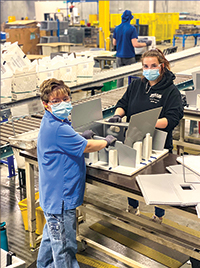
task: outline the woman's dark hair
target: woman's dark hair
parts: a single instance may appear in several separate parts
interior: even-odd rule
[[[41,94],[40,95],[41,99],[47,103],[48,103],[49,99],[49,96],[53,93],[51,92],[55,92],[57,96],[60,94],[65,94],[67,93],[70,97],[70,90],[68,86],[64,84],[65,83],[61,80],[58,80],[54,78],[51,78],[53,79],[44,80],[40,86],[40,90]]]
[[[142,63],[143,63],[143,59],[147,57],[156,57],[158,60],[159,64],[163,64],[164,62],[164,69],[162,65],[161,69],[162,67],[161,72],[161,77],[164,73],[165,72],[165,68],[169,70],[170,70],[170,66],[169,62],[165,57],[163,53],[160,49],[156,48],[152,48],[154,49],[149,50],[144,53],[143,54],[141,58]]]

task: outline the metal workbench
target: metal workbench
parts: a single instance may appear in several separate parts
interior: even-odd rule
[[[97,200],[88,198],[86,193],[84,200],[84,204],[78,208],[77,219],[77,227],[80,216],[83,219],[82,215],[87,214],[98,217],[115,225],[120,227],[163,245],[176,250],[184,254],[200,260],[200,254],[193,249],[199,249],[200,239],[196,236],[170,226],[164,224],[160,225],[143,217],[139,217],[130,213],[121,210],[117,207],[112,207]],[[177,164],[176,159],[177,155],[167,154],[155,163],[147,167],[132,176],[127,178],[127,176],[97,169],[91,167],[87,167],[86,183],[92,184],[105,190],[105,194],[109,191],[128,197],[135,198],[142,202],[143,198],[136,182],[136,176],[139,174],[159,174],[166,173],[166,166]],[[35,231],[36,229],[35,204],[34,175],[34,166],[37,165],[37,149],[32,149],[27,151],[23,151],[19,154],[25,158],[26,174],[28,222],[28,226],[30,241],[30,247],[35,248],[37,244],[41,240],[41,236],[36,239]],[[137,263],[133,260],[103,246],[81,235],[78,229],[77,231],[77,240],[88,243],[87,244],[91,247],[98,249],[123,262],[133,267],[144,267]],[[195,209],[192,207],[184,210],[177,207],[161,206],[163,208],[175,213],[176,217],[178,215],[195,220],[199,222]]]
[[[185,46],[185,42],[188,37],[194,37],[194,46],[198,45],[197,44],[197,38],[200,37],[200,33],[197,33],[193,34],[174,34],[173,39],[173,46],[175,46],[176,37],[177,38],[182,38],[182,47],[184,50]]]

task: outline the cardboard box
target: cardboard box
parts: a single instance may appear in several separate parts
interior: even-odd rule
[[[14,21],[16,22],[8,23],[6,25],[6,30],[5,28],[6,36],[6,41],[9,42],[13,43],[17,41],[22,50],[25,54],[39,54],[39,48],[36,46],[39,42],[40,38],[40,34],[39,29],[36,25],[38,24],[34,21],[22,23],[19,20],[20,23],[17,23],[18,21]]]
[[[23,28],[21,27],[25,28],[24,27],[28,28],[29,26],[29,28],[34,27],[36,27],[37,23],[37,21],[33,20],[17,20],[15,21],[6,23],[5,27],[8,28],[15,27],[19,27]]]
[[[47,36],[51,36],[51,31],[40,30],[40,37]],[[57,32],[55,31],[53,31],[53,36],[57,36]]]

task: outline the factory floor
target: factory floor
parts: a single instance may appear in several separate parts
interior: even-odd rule
[[[4,164],[0,164],[1,180],[1,222],[6,222],[6,226],[9,250],[15,253],[17,257],[25,261],[27,268],[32,268],[36,267],[36,263],[38,248],[34,250],[30,250],[29,245],[29,239],[28,232],[24,230],[24,226],[20,208],[18,203],[26,197],[26,193],[25,189],[19,187],[19,182],[18,175],[8,179],[8,167]],[[155,250],[151,258],[146,256],[145,251],[149,250],[154,246],[150,244],[146,245],[142,238],[137,238],[143,248],[140,253],[137,251],[127,246],[126,243],[122,244],[116,241],[119,239],[112,239],[93,230],[94,224],[98,223],[108,228],[115,228],[112,226],[108,226],[97,218],[87,216],[86,221],[80,224],[80,233],[95,241],[132,259],[146,267],[155,268],[168,267],[154,260],[158,254]],[[79,251],[77,257],[81,268],[100,267],[106,267],[110,268],[115,267],[124,268],[129,266],[95,249],[88,247],[83,251],[81,246],[79,243]],[[125,211],[126,209],[127,201],[126,197],[107,192],[92,185],[87,185],[87,195],[100,201],[104,201],[108,204],[114,205]],[[184,218],[169,211],[168,210],[165,216],[165,221],[168,223],[177,222],[181,227],[182,225],[200,232],[200,226],[199,221]],[[174,72],[178,72],[198,66],[200,61],[198,57],[197,61],[193,59],[186,62],[188,64],[180,63],[171,67]],[[141,202],[140,205],[140,209],[144,214],[149,215],[150,221],[153,214],[153,207]],[[192,266],[189,260],[189,256],[179,256],[182,263],[178,266],[171,266],[169,267],[191,268]],[[87,97],[87,92],[82,91],[73,94],[73,101]],[[36,167],[35,172],[35,191],[38,192],[38,171]],[[194,39],[186,39],[186,48],[192,47],[194,44]],[[163,44],[156,46],[162,50],[173,45],[164,42]],[[89,50],[89,48],[81,47],[74,47],[74,51],[78,51]],[[177,40],[178,51],[182,50],[182,40]],[[124,231],[123,234],[130,238],[131,235]],[[170,252],[165,254],[169,256],[174,255]],[[116,233],[121,231],[119,230],[115,230]],[[200,40],[198,40],[198,45],[200,45]],[[163,251],[168,251],[166,247]]]

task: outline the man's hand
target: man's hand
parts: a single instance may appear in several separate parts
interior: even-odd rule
[[[96,134],[91,130],[86,130],[80,135],[86,139],[92,139],[92,137]]]
[[[152,42],[152,40],[147,40],[146,43],[147,48],[149,46],[151,46]]]
[[[122,119],[120,115],[114,115],[113,117],[109,118],[108,122],[117,123],[117,122],[121,123]]]
[[[105,147],[113,146],[114,146],[114,145],[117,140],[117,138],[115,138],[115,137],[111,135],[107,135],[105,139],[107,142],[107,146]]]

